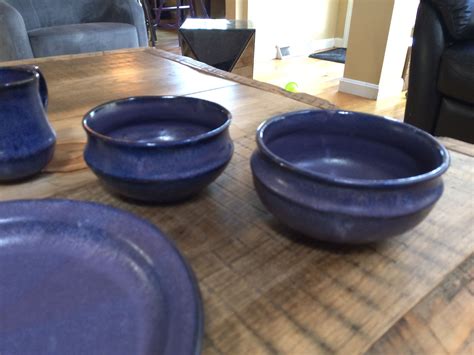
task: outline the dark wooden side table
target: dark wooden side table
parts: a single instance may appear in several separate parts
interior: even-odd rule
[[[256,31],[251,22],[240,20],[210,19],[187,19],[183,24],[179,30],[179,40],[182,54],[212,66],[216,68],[251,78],[253,77],[255,42],[255,35]]]

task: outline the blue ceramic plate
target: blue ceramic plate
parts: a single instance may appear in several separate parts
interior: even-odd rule
[[[0,354],[196,354],[200,352],[202,332],[202,308],[197,284],[191,270],[172,243],[153,225],[128,213],[98,204],[66,200],[33,200],[0,203]]]

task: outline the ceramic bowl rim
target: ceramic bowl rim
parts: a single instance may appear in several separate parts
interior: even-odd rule
[[[382,187],[394,187],[412,185],[434,179],[442,175],[448,168],[450,164],[450,156],[446,148],[431,135],[416,127],[385,116],[380,116],[359,112],[343,110],[325,110],[309,109],[289,112],[272,117],[260,124],[257,130],[256,138],[259,151],[265,156],[282,168],[296,174],[327,183],[345,186],[373,188]],[[408,133],[416,135],[420,135],[433,145],[437,150],[442,159],[441,163],[436,168],[425,173],[409,177],[390,179],[359,179],[339,177],[334,177],[300,168],[291,162],[280,157],[271,151],[264,142],[264,136],[266,128],[272,125],[296,115],[317,112],[327,112],[332,114],[361,115],[368,116],[372,119],[376,118],[385,120],[386,124],[399,126]]]
[[[175,95],[145,95],[143,96],[133,96],[109,101],[101,104],[93,108],[86,113],[82,120],[82,125],[87,134],[101,140],[115,145],[133,147],[146,147],[150,148],[157,147],[172,147],[183,146],[199,142],[215,136],[223,132],[230,126],[232,119],[231,112],[221,105],[214,102],[198,98]],[[199,102],[204,102],[212,106],[223,114],[226,118],[224,123],[219,126],[204,133],[192,136],[184,139],[173,141],[147,142],[139,142],[132,140],[114,138],[98,132],[91,128],[88,122],[92,115],[98,111],[114,104],[124,104],[128,102],[138,101],[139,100],[151,101],[172,100],[181,100]]]
[[[38,71],[39,67],[35,65],[26,65],[22,66],[12,66],[0,67],[0,71],[7,70],[19,72],[28,72],[32,74],[31,76],[25,79],[15,81],[7,83],[0,83],[0,89],[8,89],[14,87],[20,86],[40,79],[40,75]]]

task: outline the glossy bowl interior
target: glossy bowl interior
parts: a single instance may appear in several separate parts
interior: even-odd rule
[[[134,97],[106,103],[90,111],[83,120],[83,126],[88,133],[106,141],[126,145],[163,146],[182,145],[192,143],[217,135],[230,125],[230,113],[223,107],[215,103],[197,98],[164,96],[159,97],[153,96],[145,96],[143,97]]]
[[[411,184],[441,175],[449,166],[449,156],[445,148],[428,134],[414,127],[397,121],[355,112],[314,110],[296,112],[273,118],[261,125],[258,131],[257,140],[260,151],[274,162],[299,174],[328,182],[354,186],[379,186]]]

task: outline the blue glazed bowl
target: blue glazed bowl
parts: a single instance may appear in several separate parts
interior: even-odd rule
[[[231,120],[231,113],[216,103],[190,97],[152,96],[142,96],[123,99],[103,104],[86,114],[83,121],[83,126],[89,138],[84,152],[85,161],[108,189],[117,194],[136,200],[151,202],[165,203],[181,201],[199,192],[220,175],[227,165],[233,155],[233,146],[228,130]]]
[[[426,217],[443,192],[442,174],[449,168],[449,156],[447,150],[428,134],[412,126],[392,120],[362,113],[339,111],[310,110],[290,113],[270,119],[260,126],[257,133],[258,148],[250,159],[255,186],[260,199],[270,212],[282,222],[293,229],[315,239],[337,243],[361,243],[377,241],[400,234],[414,227]]]

